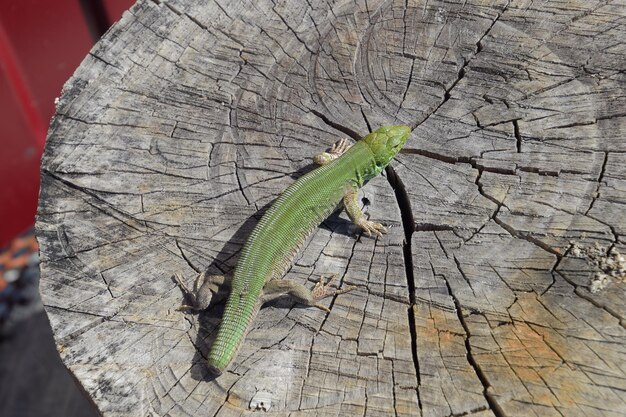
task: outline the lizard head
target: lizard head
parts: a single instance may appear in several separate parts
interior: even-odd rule
[[[369,134],[362,139],[370,148],[373,153],[378,170],[382,171],[402,148],[410,135],[411,130],[409,126],[403,125],[396,125],[394,126],[384,126]]]

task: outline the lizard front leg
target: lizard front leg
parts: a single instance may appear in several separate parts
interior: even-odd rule
[[[324,276],[320,277],[319,283],[318,281],[312,290],[299,283],[290,280],[280,279],[271,279],[263,288],[263,294],[261,300],[262,304],[286,295],[290,296],[298,302],[310,306],[314,306],[327,312],[331,312],[327,307],[317,303],[321,299],[353,290],[356,286],[349,286],[339,289],[331,282],[338,276],[334,273],[328,283],[325,283]]]
[[[190,301],[191,305],[182,305],[177,309],[182,310],[192,309],[190,310],[203,310],[207,308],[213,299],[213,294],[215,294],[217,299],[222,299],[227,295],[231,277],[220,275],[209,275],[205,272],[201,272],[196,278],[194,282],[193,290],[189,289],[184,282],[182,275],[179,273],[174,273],[174,279],[180,287],[186,298]]]
[[[323,152],[313,157],[314,162],[319,165],[324,165],[336,159],[348,150],[351,146],[346,138],[342,138],[337,142],[330,148],[329,152]]]
[[[357,189],[351,189],[346,192],[343,200],[346,211],[352,222],[358,226],[366,232],[368,236],[372,236],[372,232],[381,237],[382,237],[382,233],[386,233],[387,229],[382,224],[371,221],[366,218],[359,206],[357,193]]]

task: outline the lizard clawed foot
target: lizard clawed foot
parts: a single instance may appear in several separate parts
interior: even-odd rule
[[[177,272],[173,276],[174,280],[181,289],[185,297],[190,301],[190,305],[184,304],[175,309],[178,311],[196,311],[203,310],[208,307],[212,299],[213,291],[217,291],[217,286],[213,284],[212,278],[217,277],[208,275],[204,272],[198,274],[194,283],[194,289],[190,290],[185,283],[182,274]]]
[[[176,308],[176,311],[181,311],[186,312],[193,311],[197,309],[193,304],[195,303],[195,296],[194,291],[190,290],[185,283],[184,278],[180,272],[175,272],[172,278],[175,282],[181,289],[183,293],[185,298],[191,301],[191,305],[187,304],[183,304]]]
[[[338,275],[336,274],[332,274],[330,279],[327,284],[325,281],[324,276],[321,276],[319,281],[315,285],[311,292],[314,301],[318,301],[324,298],[336,295],[350,291],[356,288],[356,286],[346,286],[340,289],[336,285],[332,283]],[[329,308],[318,303],[314,304],[314,306],[327,312],[331,312]]]
[[[342,138],[337,142],[330,148],[329,152],[324,152],[313,157],[314,162],[319,165],[324,165],[336,159],[340,156],[351,146],[347,138]]]
[[[191,292],[190,291],[184,282],[184,279],[181,273],[180,272],[176,272],[172,277],[174,280],[185,293]]]
[[[383,237],[383,233],[387,233],[387,229],[381,224],[363,218],[356,224],[368,235],[366,236],[371,237],[374,232],[378,237]]]
[[[340,154],[344,153],[350,146],[349,142],[347,138],[343,138],[339,140],[339,141],[332,145],[331,150],[330,148],[330,153],[342,155]]]

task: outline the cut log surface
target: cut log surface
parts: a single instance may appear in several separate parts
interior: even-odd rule
[[[51,127],[43,160],[37,231],[41,247],[41,292],[63,360],[92,397],[104,416],[333,416],[626,416],[626,285],[624,278],[626,243],[626,5],[621,1],[359,1],[355,2],[140,0],[96,45],[63,89]],[[310,158],[343,137],[357,138],[382,125],[404,123],[414,128],[404,151],[360,192],[367,216],[389,226],[384,238],[367,238],[342,214],[333,215],[314,233],[285,277],[311,286],[323,274],[338,273],[342,285],[357,285],[357,289],[324,301],[332,313],[280,300],[263,307],[232,366],[217,379],[209,373],[205,361],[223,310],[223,301],[196,315],[176,310],[186,301],[171,276],[180,271],[190,285],[197,272],[232,273],[241,246],[265,209],[294,179],[313,168]]]

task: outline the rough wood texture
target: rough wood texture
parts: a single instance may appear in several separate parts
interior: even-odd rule
[[[37,227],[42,253],[42,294],[64,361],[88,390],[105,416],[187,415],[220,416],[248,415],[250,401],[271,398],[271,415],[578,416],[623,416],[626,412],[625,271],[617,266],[600,288],[589,289],[600,264],[584,257],[595,244],[617,263],[626,247],[625,5],[619,1],[534,2],[530,1],[368,1],[327,3],[176,0],[167,3],[139,1],[97,44],[64,89],[50,131],[42,169],[42,186]],[[332,314],[277,301],[261,311],[232,369],[214,380],[203,366],[223,305],[194,316],[175,311],[184,299],[170,276],[180,270],[190,281],[197,270],[230,271],[235,264],[238,250],[263,208],[296,177],[311,168],[309,157],[343,136],[359,136],[381,124],[406,123],[416,127],[405,151],[387,172],[364,189],[369,217],[390,224],[388,236],[375,240],[360,236],[344,214],[330,218],[313,236],[286,277],[311,284],[320,274],[335,272],[359,290],[331,299]]]

